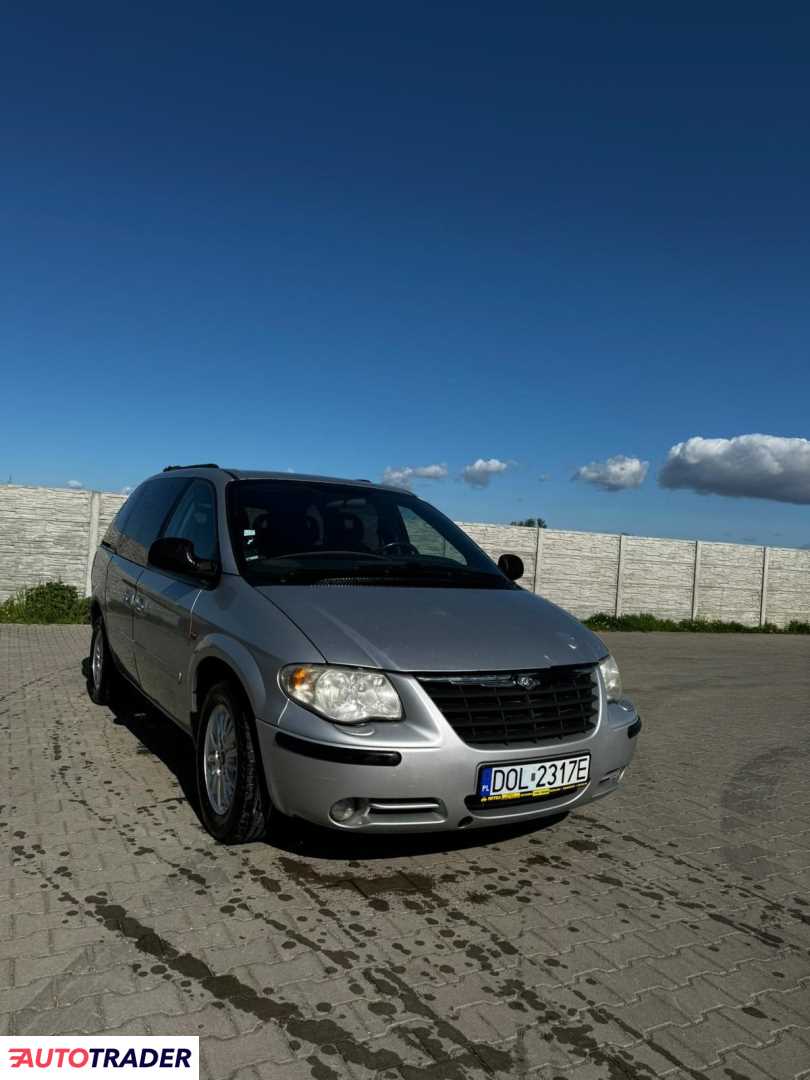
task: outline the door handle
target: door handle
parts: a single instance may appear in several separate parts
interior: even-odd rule
[[[136,613],[140,614],[144,612],[146,607],[145,597],[135,594],[132,601],[132,605]]]

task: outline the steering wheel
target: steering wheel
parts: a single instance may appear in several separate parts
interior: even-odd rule
[[[419,551],[415,546],[406,542],[391,542],[382,546],[380,553],[384,555],[395,554],[414,556],[419,556]]]

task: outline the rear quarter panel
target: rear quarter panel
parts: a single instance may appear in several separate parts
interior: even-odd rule
[[[99,546],[94,557],[91,573],[91,598],[97,602],[103,613],[105,608],[106,600],[106,588],[107,574],[110,563],[110,552],[105,547]]]

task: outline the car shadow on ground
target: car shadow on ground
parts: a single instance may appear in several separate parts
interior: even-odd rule
[[[134,752],[140,755],[150,755],[160,760],[176,778],[184,796],[199,819],[199,805],[194,768],[193,745],[190,737],[148,702],[134,687],[122,682],[116,689],[114,700],[108,706],[113,716],[113,723],[127,729],[135,741]],[[90,658],[85,658],[81,665],[83,678],[87,679]]]
[[[460,829],[429,833],[397,834],[356,834],[320,827],[298,819],[291,819],[276,812],[264,843],[284,853],[319,860],[376,860],[455,852],[475,848],[486,848],[511,839],[538,833],[554,827],[569,815],[564,811],[540,819],[484,828]],[[202,825],[196,781],[192,739],[164,716],[132,687],[128,685],[119,690],[111,707],[114,723],[127,729],[133,737],[135,754],[150,755],[161,761],[175,777],[185,798]],[[82,673],[86,680],[89,658],[82,661]]]
[[[267,842],[288,853],[317,860],[386,860],[488,848],[511,839],[539,833],[554,826],[567,817],[567,813],[562,812],[545,818],[519,824],[494,826],[482,829],[460,829],[418,834],[362,834],[354,835],[318,827],[305,822],[286,819],[282,836],[273,835]]]

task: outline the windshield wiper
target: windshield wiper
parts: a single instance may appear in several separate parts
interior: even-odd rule
[[[477,580],[484,579],[490,582],[501,583],[501,576],[472,567],[462,566],[438,565],[434,563],[413,560],[390,563],[393,572],[398,576],[409,576],[429,578],[444,578],[453,577],[468,580]]]
[[[417,559],[392,559],[370,553],[362,553],[339,551],[310,551],[261,560],[263,565],[252,564],[252,572],[257,576],[269,579],[268,584],[298,581],[308,584],[335,584],[356,583],[360,584],[430,586],[516,588],[500,574],[466,566],[441,564]],[[299,557],[306,564],[297,566],[281,565],[282,561]],[[328,565],[328,560],[341,557],[342,565]],[[313,565],[317,557],[322,555],[327,565]]]
[[[343,550],[310,550],[306,551],[287,553],[281,555],[269,557],[266,561],[272,561],[292,559],[313,559],[322,557],[331,558],[340,558],[354,560],[359,559],[386,562],[390,561],[385,557],[371,552],[355,552]]]
[[[285,572],[278,582],[307,579],[308,583],[333,585],[346,584],[407,586],[508,588],[515,587],[499,575],[464,567],[439,567],[414,562],[406,563],[398,562],[382,566],[377,563],[360,567],[347,568],[345,574],[336,573],[334,568],[299,567]]]

